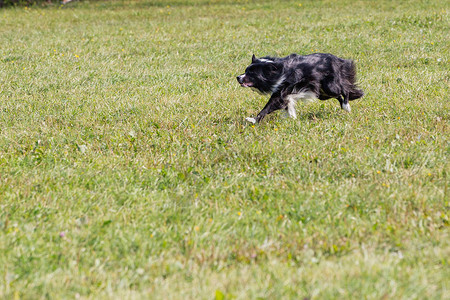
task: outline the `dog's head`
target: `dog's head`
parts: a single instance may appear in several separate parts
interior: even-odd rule
[[[246,69],[244,74],[237,76],[237,80],[239,84],[243,87],[251,87],[256,89],[263,93],[268,93],[273,92],[273,88],[281,76],[282,68],[281,64],[269,59],[263,58],[257,59],[254,54],[252,57],[252,62]]]

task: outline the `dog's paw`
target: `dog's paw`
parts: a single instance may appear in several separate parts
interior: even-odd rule
[[[343,104],[342,107],[342,109],[348,112],[351,112],[351,108],[349,104],[347,103],[348,104]]]
[[[245,118],[245,120],[253,124],[256,124],[256,119],[250,117],[246,117],[248,118]]]

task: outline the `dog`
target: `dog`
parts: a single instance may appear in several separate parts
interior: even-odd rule
[[[364,93],[356,84],[356,69],[353,60],[343,59],[327,53],[316,53],[307,55],[292,54],[281,58],[268,56],[257,58],[253,54],[251,63],[246,69],[244,74],[237,76],[238,83],[243,87],[250,87],[263,94],[271,94],[268,102],[255,118],[249,117],[245,119],[254,124],[259,122],[268,114],[280,109],[284,109],[289,117],[296,118],[295,104],[299,100],[307,102],[317,99],[324,100],[335,98],[339,101],[341,108],[348,112],[352,111],[348,102],[363,97]]]

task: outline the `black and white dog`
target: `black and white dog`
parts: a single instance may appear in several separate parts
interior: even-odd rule
[[[350,112],[349,100],[354,100],[362,97],[365,93],[355,85],[355,81],[356,73],[355,66],[353,61],[339,58],[331,54],[317,53],[303,56],[294,54],[281,58],[267,56],[258,59],[253,55],[252,62],[247,68],[244,74],[237,77],[239,84],[244,87],[251,87],[262,93],[271,95],[268,102],[258,115],[254,118],[246,118],[247,121],[254,123],[260,122],[266,115],[280,109],[285,109],[289,117],[296,118],[295,104],[299,100],[306,102],[316,99],[324,100],[332,98],[336,98],[339,102],[342,109]]]

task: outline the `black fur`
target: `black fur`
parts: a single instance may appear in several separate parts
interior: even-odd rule
[[[270,99],[263,109],[255,119],[257,123],[268,114],[279,109],[287,109],[289,100],[288,96],[306,92],[314,94],[316,98],[323,100],[335,98],[340,102],[341,108],[349,109],[348,101],[361,98],[365,93],[355,85],[356,76],[356,69],[353,61],[339,58],[331,54],[317,53],[303,56],[294,54],[281,58],[267,56],[258,59],[253,55],[252,62],[247,68],[244,74],[237,77],[238,82],[245,87],[252,87],[263,93],[271,95]]]

